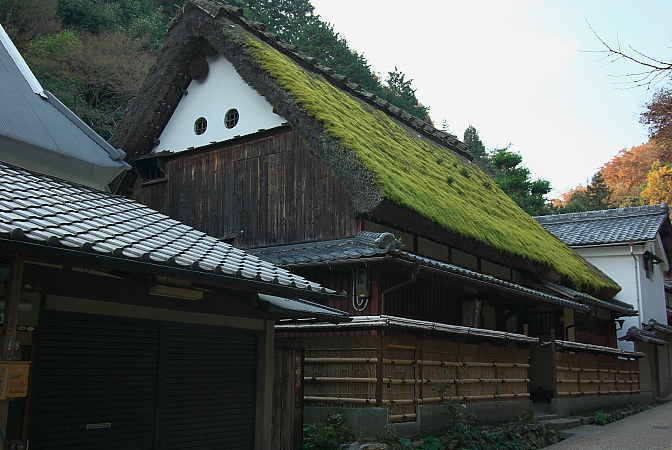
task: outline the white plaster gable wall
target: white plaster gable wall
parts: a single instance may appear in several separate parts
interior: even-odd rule
[[[632,305],[636,309],[640,311],[639,317],[622,317],[625,321],[623,329],[617,333],[620,336],[624,335],[628,328],[632,326],[640,327],[641,322],[652,318],[667,324],[663,279],[663,275],[660,265],[654,265],[654,276],[647,279],[643,255],[646,250],[653,251],[652,242],[644,245],[636,245],[631,249],[629,245],[593,247],[573,247],[578,253],[618,283],[623,289],[613,298]],[[619,348],[626,350],[634,350],[634,343],[627,341],[619,341]]]
[[[191,147],[195,148],[257,132],[261,129],[271,129],[287,121],[273,112],[273,107],[258,93],[243,81],[231,63],[220,55],[208,58],[210,72],[204,81],[192,81],[187,90],[188,94],[183,96],[160,137],[160,142],[153,151],[158,152],[166,150],[176,152],[187,150]],[[238,125],[230,129],[225,127],[224,122],[225,114],[231,109],[237,109],[239,113]],[[194,130],[194,124],[201,116],[207,120],[207,129],[203,134],[197,135]]]

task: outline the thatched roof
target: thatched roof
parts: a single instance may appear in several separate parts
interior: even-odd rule
[[[609,298],[621,289],[617,284],[548,232],[521,209],[486,175],[476,167],[460,141],[363,90],[343,77],[265,31],[263,25],[245,18],[239,8],[209,0],[193,0],[185,6],[168,33],[163,51],[154,70],[143,85],[132,109],[128,112],[119,134],[125,141],[117,143],[133,158],[150,152],[190,81],[189,66],[192,59],[220,53],[233,64],[241,77],[273,106],[309,144],[316,155],[324,160],[349,189],[353,205],[359,213],[412,230],[491,260],[510,265],[603,298]],[[126,176],[117,182],[117,192],[132,185],[133,180]]]

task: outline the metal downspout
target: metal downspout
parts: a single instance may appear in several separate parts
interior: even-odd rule
[[[634,241],[629,241],[630,249],[630,253],[633,258],[635,267],[636,296],[637,304],[637,310],[639,311],[638,318],[638,326],[641,330],[642,324],[642,316],[643,314],[640,295],[640,278],[638,258],[634,254]]]
[[[416,262],[413,266],[414,266],[412,274],[410,279],[400,283],[385,290],[380,294],[381,312],[380,314],[381,316],[385,314],[385,298],[386,294],[390,293],[416,281],[419,273],[420,263]]]

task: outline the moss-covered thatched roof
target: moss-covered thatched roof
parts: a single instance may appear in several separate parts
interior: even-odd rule
[[[548,232],[520,208],[486,175],[471,163],[462,143],[374,97],[306,57],[264,31],[262,26],[245,19],[235,8],[208,0],[194,0],[186,6],[167,37],[166,46],[155,71],[147,81],[125,125],[128,138],[124,143],[126,153],[137,154],[151,150],[151,132],[137,124],[148,122],[144,115],[153,115],[151,127],[160,128],[166,124],[156,111],[171,98],[180,99],[177,89],[184,81],[176,67],[186,67],[191,57],[207,48],[222,54],[230,60],[247,83],[263,95],[297,132],[304,136],[316,154],[330,165],[334,174],[350,187],[353,203],[360,213],[376,216],[386,205],[401,208],[453,238],[452,242],[462,243],[467,251],[477,248],[530,272],[543,273],[556,281],[603,298],[610,297],[621,289],[616,283]]]

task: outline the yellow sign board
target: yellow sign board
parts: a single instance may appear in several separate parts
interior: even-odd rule
[[[0,361],[0,400],[4,400],[21,397],[26,397],[28,389],[28,379],[30,363],[28,362],[18,362]]]

